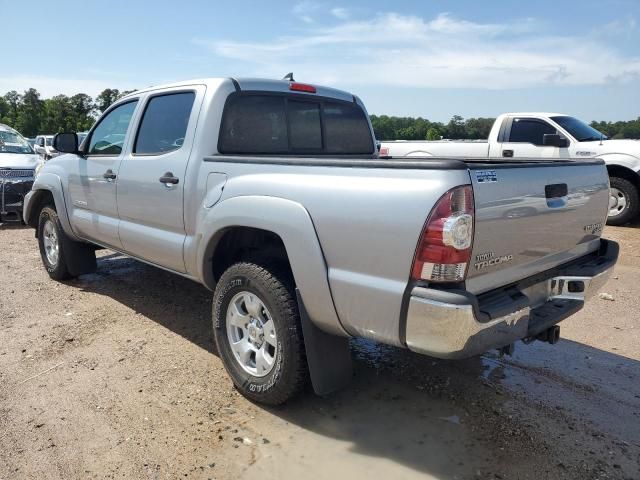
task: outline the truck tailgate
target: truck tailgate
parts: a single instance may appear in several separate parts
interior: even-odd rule
[[[529,277],[586,254],[597,249],[607,213],[609,192],[607,171],[603,161],[530,161],[514,163],[484,163],[468,162],[476,206],[474,243],[467,278],[467,290],[477,294]]]

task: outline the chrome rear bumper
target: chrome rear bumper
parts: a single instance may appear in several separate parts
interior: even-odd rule
[[[527,281],[477,297],[466,292],[456,291],[446,291],[422,287],[416,287],[412,290],[406,320],[406,343],[410,350],[440,358],[465,358],[507,345],[524,338],[533,337],[580,310],[587,299],[594,295],[609,279],[618,256],[618,243],[602,239],[599,252],[579,259],[566,266],[553,269],[544,279]]]

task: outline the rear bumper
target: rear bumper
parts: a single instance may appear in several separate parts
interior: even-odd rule
[[[412,290],[407,313],[406,326],[406,343],[410,350],[440,358],[465,358],[507,345],[524,338],[533,337],[580,310],[587,299],[594,295],[608,280],[618,257],[618,243],[602,239],[599,251],[516,284],[477,296],[461,291],[449,291],[420,287],[416,287]]]

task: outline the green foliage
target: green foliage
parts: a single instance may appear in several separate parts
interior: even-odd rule
[[[437,140],[441,138],[458,139],[486,139],[493,124],[494,118],[474,118],[465,120],[462,116],[456,115],[446,124],[439,122],[432,122],[424,118],[377,116],[372,114],[371,119],[377,140],[393,140],[397,139],[410,140]]]
[[[591,122],[591,126],[604,134],[610,138],[614,138],[616,139],[621,138],[640,139],[640,116],[635,120],[627,121],[607,122],[601,121],[599,122],[595,121]]]
[[[89,129],[95,121],[96,107],[91,97],[83,93],[76,94],[71,97],[64,95],[58,95],[48,99],[42,100],[37,90],[30,88],[21,95],[14,91],[9,92],[0,98],[0,122],[13,127],[27,137],[33,137],[39,134],[53,134],[65,131],[83,131]]]
[[[104,112],[107,108],[119,98],[120,94],[119,89],[104,89],[96,98],[95,103],[95,107],[100,113]]]
[[[437,127],[433,126],[428,129],[426,137],[426,140],[434,141],[435,140],[440,140],[441,136],[441,132],[439,131]]]

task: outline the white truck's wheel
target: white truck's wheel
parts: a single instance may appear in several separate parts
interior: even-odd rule
[[[285,276],[273,268],[242,262],[233,265],[222,274],[215,291],[213,309],[214,335],[218,352],[237,389],[248,398],[262,403],[274,405],[283,403],[301,390],[306,382],[308,374],[298,308],[293,289]]]
[[[634,219],[640,211],[639,195],[638,190],[634,184],[625,178],[615,177],[610,177],[610,196],[609,211],[607,221],[607,225],[622,225]]]

